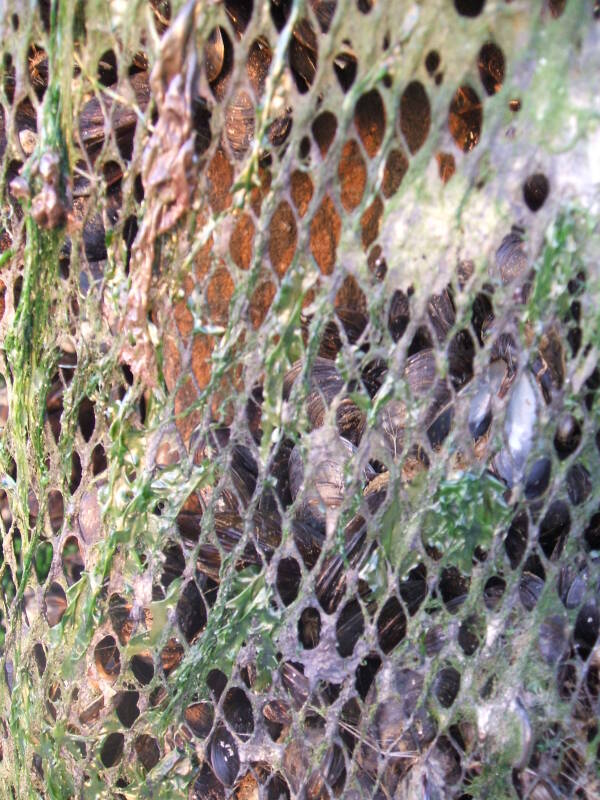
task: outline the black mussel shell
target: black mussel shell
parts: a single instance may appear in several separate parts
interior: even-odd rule
[[[216,730],[213,736],[210,749],[210,758],[212,767],[215,775],[224,786],[232,786],[237,778],[240,767],[240,759],[236,742],[225,726],[219,726]]]

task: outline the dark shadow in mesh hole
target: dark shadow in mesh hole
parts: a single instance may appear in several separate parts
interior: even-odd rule
[[[70,494],[73,495],[76,491],[80,484],[82,476],[82,470],[80,458],[78,453],[75,450],[72,455],[72,464],[69,488]]]
[[[81,552],[77,538],[72,535],[66,539],[62,552],[62,563],[63,571],[69,587],[80,580],[82,574],[85,569],[85,564]]]
[[[107,470],[107,460],[104,448],[101,444],[97,444],[92,451],[92,472],[94,476],[96,476]]]
[[[109,768],[115,766],[120,761],[123,754],[124,744],[124,735],[120,733],[110,733],[102,745],[100,756],[101,760],[105,767]]]
[[[584,536],[587,547],[592,550],[600,550],[600,509],[590,518],[589,522],[584,531]]]
[[[281,599],[285,606],[291,605],[298,595],[302,577],[300,566],[295,558],[285,558],[280,560],[277,569],[277,573],[276,586]]]
[[[432,50],[427,53],[425,60],[425,66],[427,71],[429,75],[434,75],[440,66],[441,60],[439,53],[435,50]]]
[[[484,44],[479,53],[478,60],[479,75],[483,85],[488,95],[493,95],[501,89],[504,80],[505,72],[505,59],[502,50],[495,43],[489,42]]]
[[[206,680],[207,685],[217,701],[218,701],[227,683],[227,677],[220,669],[213,669],[208,674]]]
[[[86,442],[90,440],[94,431],[95,425],[94,403],[88,398],[84,397],[79,405],[78,414],[78,424],[83,437]]]
[[[127,728],[131,728],[136,720],[140,716],[140,711],[137,704],[139,699],[139,691],[120,691],[115,695],[113,700],[117,716],[120,722]]]
[[[312,124],[311,129],[313,137],[318,146],[322,156],[325,156],[335,137],[337,126],[337,120],[333,113],[329,111],[324,111],[315,118]]]
[[[99,674],[106,679],[115,680],[120,672],[120,653],[116,641],[113,636],[107,635],[98,642],[94,650],[94,654],[96,667]]]
[[[378,90],[374,89],[360,96],[356,104],[354,114],[354,123],[364,148],[369,158],[373,158],[380,149],[385,133],[386,120],[385,107],[381,96]]]
[[[154,674],[154,668],[152,656],[150,653],[141,653],[133,656],[130,663],[131,669],[136,679],[143,685],[147,685],[152,681]]]
[[[479,15],[482,11],[485,4],[485,0],[454,0],[454,6],[459,15],[473,18]]]
[[[253,10],[253,0],[225,0],[225,9],[239,37],[244,32],[252,16]]]
[[[53,582],[46,593],[44,600],[44,615],[50,627],[58,625],[67,608],[67,600],[65,591],[59,583]]]
[[[290,0],[270,0],[270,11],[271,17],[276,28],[279,32],[283,29],[288,19],[291,7],[291,3]]]
[[[117,57],[112,49],[106,51],[99,57],[97,74],[99,83],[105,87],[109,87],[117,83],[118,79],[118,72]]]
[[[527,178],[523,185],[523,198],[528,208],[533,212],[537,212],[544,204],[549,194],[550,186],[548,179],[543,173],[536,173]]]
[[[42,677],[45,671],[47,662],[46,655],[43,646],[39,642],[34,645],[33,652],[39,676]]]
[[[418,81],[413,81],[405,88],[400,101],[400,128],[410,152],[414,154],[422,147],[428,136],[431,124],[431,108],[428,96],[423,85]]]

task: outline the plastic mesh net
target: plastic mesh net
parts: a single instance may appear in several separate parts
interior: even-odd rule
[[[600,7],[582,1],[405,0],[165,2],[3,1],[2,7],[0,304],[2,589],[1,797],[20,798],[378,798],[588,798],[599,797],[600,589],[598,262]]]

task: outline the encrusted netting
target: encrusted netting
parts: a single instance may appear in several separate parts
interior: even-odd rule
[[[0,307],[2,588],[0,722],[0,796],[8,798],[367,799],[596,798],[600,797],[600,490],[600,316],[600,99],[600,6],[586,0],[254,0],[168,2],[164,0],[2,0]]]

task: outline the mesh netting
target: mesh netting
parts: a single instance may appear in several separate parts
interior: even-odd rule
[[[8,798],[366,799],[593,798],[600,796],[600,569],[599,283],[600,7],[590,0],[343,0],[226,0],[222,3],[108,0],[3,0],[2,7],[0,303],[2,584],[0,724],[0,796]]]

